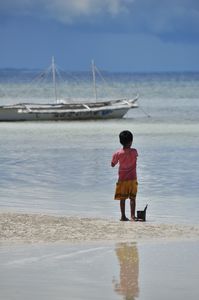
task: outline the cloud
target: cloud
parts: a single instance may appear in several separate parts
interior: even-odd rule
[[[82,18],[87,18],[87,22],[89,22],[89,17],[93,18],[97,16],[106,14],[112,17],[116,16],[122,13],[128,12],[130,6],[135,0],[3,0],[0,4],[0,14],[13,15],[32,15],[47,18],[45,17],[51,18],[64,23],[72,23],[77,22]]]
[[[182,41],[199,43],[199,1],[197,0],[109,0],[0,0],[0,16],[9,18],[13,16],[18,17],[25,16],[37,18],[44,20],[48,19],[53,20],[64,25],[64,26],[80,30],[84,32],[102,32],[117,33],[148,34],[163,39],[177,42]]]
[[[132,15],[133,13],[135,18],[134,23],[136,27],[145,32],[151,33],[155,35],[166,36],[170,34],[175,36],[180,35],[187,35],[193,33],[199,33],[199,4],[198,0],[169,0],[165,1],[155,0],[136,0],[132,9]],[[138,14],[134,14],[135,11]]]
[[[75,0],[71,1],[65,0],[55,0],[57,1],[49,0],[43,0],[44,2],[48,2],[48,6],[46,10],[50,16],[64,23],[74,23],[82,20],[87,23],[93,23],[96,17],[106,15],[110,17],[115,17],[122,13],[128,12],[128,6],[135,0]]]

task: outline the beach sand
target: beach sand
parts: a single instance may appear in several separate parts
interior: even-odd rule
[[[181,300],[185,299],[194,300],[199,298],[198,276],[199,264],[199,226],[177,225],[130,222],[121,222],[113,220],[66,217],[61,217],[33,214],[3,213],[0,217],[0,298],[6,300],[33,300],[37,299],[48,300],[124,300],[165,300],[170,299]]]
[[[199,239],[199,225],[159,224],[155,224],[148,222],[121,222],[117,220],[70,217],[63,217],[35,214],[3,213],[0,216],[0,243],[9,242],[37,243],[42,242],[68,242],[103,241],[137,241],[157,239],[162,239],[166,240],[175,239]]]

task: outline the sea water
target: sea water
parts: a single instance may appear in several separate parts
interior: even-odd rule
[[[147,218],[149,222],[176,223],[198,223],[199,204],[198,199],[199,157],[198,153],[199,145],[199,73],[170,73],[152,74],[106,73],[106,78],[111,87],[105,89],[100,82],[98,89],[98,97],[132,97],[139,93],[139,108],[130,110],[123,119],[102,121],[38,122],[0,122],[0,205],[1,211],[34,212],[69,216],[111,218],[119,219],[119,203],[113,200],[115,185],[117,178],[117,167],[111,168],[110,163],[113,152],[120,147],[118,135],[121,131],[127,129],[132,131],[134,135],[133,147],[137,149],[139,154],[137,168],[139,187],[137,198],[137,209],[142,209],[148,204]],[[23,70],[0,70],[0,105],[21,102],[53,102],[53,91],[50,81],[44,82],[37,87],[33,80],[37,71]],[[88,98],[92,95],[91,80],[87,73],[80,72],[75,74],[67,74],[64,78],[64,82],[57,86],[61,98],[74,96]]]

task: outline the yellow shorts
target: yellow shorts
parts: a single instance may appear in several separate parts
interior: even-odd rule
[[[125,200],[129,198],[136,198],[137,191],[138,187],[138,183],[137,180],[128,180],[126,181],[118,181],[116,184],[115,195],[114,199],[117,200]]]

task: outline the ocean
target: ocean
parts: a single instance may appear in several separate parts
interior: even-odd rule
[[[143,209],[148,204],[147,218],[148,222],[157,223],[183,223],[198,224],[199,203],[198,198],[199,158],[198,154],[199,144],[199,73],[113,73],[105,72],[104,78],[106,82],[100,82],[98,86],[98,97],[133,97],[139,93],[139,108],[130,110],[123,119],[100,121],[38,122],[0,122],[0,138],[1,142],[0,151],[0,209],[4,212],[12,212],[37,213],[70,216],[120,219],[119,202],[113,200],[115,185],[117,178],[117,168],[111,168],[110,163],[113,152],[120,148],[118,134],[125,129],[131,130],[135,136],[133,145],[137,150],[139,154],[137,166],[139,189],[137,197],[137,209]],[[21,102],[51,102],[55,101],[50,77],[44,81],[42,72],[38,77],[38,70],[19,70],[5,69],[0,71],[0,105]],[[92,96],[91,76],[86,72],[58,74],[62,81],[57,86],[59,98],[82,97],[88,98]]]

